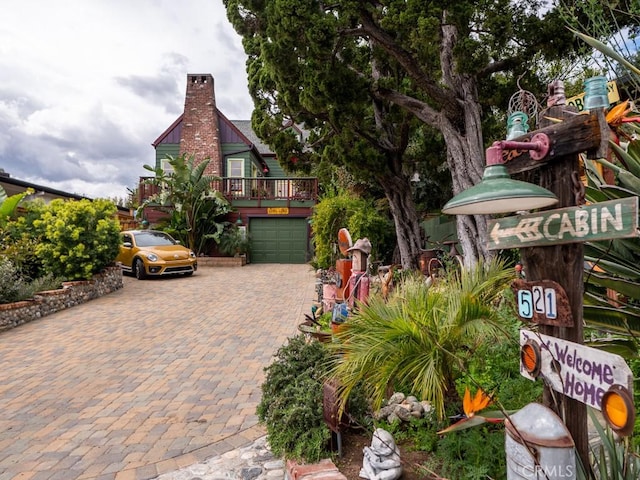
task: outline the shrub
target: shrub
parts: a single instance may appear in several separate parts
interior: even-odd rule
[[[503,478],[506,470],[506,456],[504,447],[505,435],[503,427],[490,425],[481,426],[460,431],[453,434],[448,434],[439,440],[436,449],[436,457],[441,466],[438,473],[447,478],[454,478],[474,480],[483,480],[489,478]]]
[[[21,292],[25,286],[25,281],[20,277],[17,267],[7,258],[0,258],[0,303],[11,303],[19,300],[21,296]]]
[[[354,241],[360,238],[368,238],[372,245],[372,257],[377,258],[392,248],[395,237],[393,225],[386,215],[384,209],[376,205],[372,202],[350,194],[343,193],[335,196],[322,199],[314,208],[312,216],[312,223],[315,247],[315,256],[314,265],[320,268],[328,268],[334,265],[337,258],[334,248],[337,238],[338,231],[342,228],[348,228]]]
[[[41,241],[36,248],[36,253],[43,263],[47,272],[68,280],[81,279],[90,279],[92,275],[99,272],[112,263],[118,254],[120,241],[118,223],[115,217],[116,211],[115,205],[107,200],[98,199],[93,201],[86,200],[72,201],[54,200],[44,209],[40,217],[32,222]]]
[[[18,268],[14,265],[12,261],[3,256],[0,260],[0,303],[10,303],[32,298],[35,293],[47,290],[56,289],[60,287],[62,283],[61,279],[57,278],[49,274],[38,278],[29,283],[20,273]]]
[[[21,216],[12,221],[7,222],[4,227],[0,227],[0,254],[10,259],[21,275],[26,278],[36,278],[45,274],[44,267],[42,263],[36,254],[36,248],[40,240],[37,236],[32,222],[40,216],[45,207],[44,203],[40,201],[38,202],[25,202],[25,213]]]
[[[262,386],[262,399],[257,409],[259,420],[266,425],[270,447],[275,455],[315,462],[327,455],[327,444],[330,438],[330,431],[323,421],[323,407],[322,378],[328,358],[328,352],[320,342],[306,342],[303,334],[289,339],[287,344],[281,347],[277,352],[273,363],[265,368],[266,378]]]
[[[223,232],[219,240],[219,249],[221,253],[230,256],[237,256],[248,253],[250,244],[248,233],[242,231],[235,225],[228,225]]]
[[[443,419],[447,403],[459,400],[454,381],[464,373],[465,363],[486,342],[491,342],[503,335],[500,318],[493,305],[501,298],[512,272],[498,263],[481,266],[470,272],[465,270],[441,280],[431,287],[426,286],[423,278],[410,277],[404,280],[386,301],[379,296],[371,296],[367,305],[360,308],[336,335],[338,341],[330,344],[330,348],[345,354],[337,357],[331,373],[343,386],[340,393],[341,405],[349,398],[351,390],[361,382],[372,402],[374,408],[379,408],[387,397],[390,388],[413,394],[421,399],[430,401],[437,416]]]

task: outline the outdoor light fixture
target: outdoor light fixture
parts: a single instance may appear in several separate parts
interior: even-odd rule
[[[443,207],[442,212],[446,214],[461,214],[472,215],[505,213],[535,209],[555,205],[558,201],[557,197],[551,192],[537,185],[511,179],[504,164],[503,150],[529,150],[531,159],[540,160],[546,156],[549,150],[549,139],[546,134],[538,133],[533,136],[530,142],[519,142],[507,140],[494,142],[486,151],[486,167],[480,183],[458,194]]]

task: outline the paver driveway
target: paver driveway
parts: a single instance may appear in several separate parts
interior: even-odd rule
[[[0,333],[0,479],[143,479],[181,468],[245,444],[264,434],[254,413],[259,400],[264,367],[270,363],[273,354],[293,333],[314,299],[314,275],[309,265],[251,265],[240,268],[201,268],[193,277],[139,281],[125,276],[125,288],[101,298],[13,329]]]

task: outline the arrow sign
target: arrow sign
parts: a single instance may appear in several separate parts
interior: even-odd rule
[[[488,222],[489,235],[488,250],[554,245],[638,236],[638,196],[588,205],[551,210],[530,214],[495,219]]]

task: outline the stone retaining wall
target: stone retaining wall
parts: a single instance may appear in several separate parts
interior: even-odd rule
[[[40,292],[35,294],[33,299],[7,304],[0,304],[0,331],[9,329],[56,312],[88,301],[110,293],[123,287],[123,279],[120,267],[108,267],[104,272],[97,274],[90,281],[80,281],[64,282],[62,289]]]

